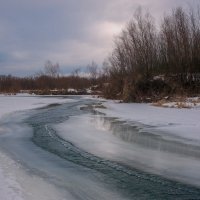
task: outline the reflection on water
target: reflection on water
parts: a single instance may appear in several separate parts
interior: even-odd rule
[[[91,120],[91,123],[95,124],[96,127],[103,127],[108,130],[115,136],[126,142],[131,143],[134,145],[138,145],[144,148],[148,148],[153,150],[167,152],[184,156],[188,156],[200,159],[200,147],[195,144],[189,143],[183,139],[173,136],[163,137],[161,133],[159,135],[159,132],[151,126],[147,126],[136,122],[128,123],[121,121],[119,121],[115,118],[111,118],[99,115],[95,115]],[[167,135],[167,132],[163,134]]]

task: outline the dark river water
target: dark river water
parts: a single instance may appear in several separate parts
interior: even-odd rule
[[[0,137],[0,145],[2,150],[19,162],[30,175],[42,177],[47,182],[55,186],[57,192],[62,194],[63,199],[81,200],[126,199],[144,199],[148,200],[155,199],[200,199],[200,189],[198,185],[187,183],[187,181],[182,181],[174,175],[162,170],[158,171],[155,167],[148,170],[148,165],[142,164],[142,158],[140,159],[140,164],[138,164],[134,149],[138,145],[141,150],[136,150],[143,154],[143,147],[149,152],[159,149],[159,152],[163,152],[167,154],[174,153],[183,156],[188,156],[198,160],[200,157],[200,151],[198,146],[186,145],[176,141],[167,141],[151,133],[144,132],[139,134],[139,125],[131,126],[112,118],[109,118],[100,113],[93,111],[93,105],[99,104],[99,101],[74,97],[75,101],[70,103],[60,104],[55,104],[39,109],[31,110],[27,112],[13,114],[11,117],[3,122],[3,127],[9,127],[9,131]],[[91,125],[99,122],[101,127],[110,127],[105,130],[88,129],[88,127],[82,128],[81,123],[89,118]],[[91,140],[86,138],[89,137],[98,137],[101,131],[104,131],[105,137],[99,136],[102,140]],[[68,129],[59,129],[58,125],[73,122],[68,124]],[[120,149],[128,148],[127,153],[120,151]],[[111,151],[109,144],[111,144],[116,148]],[[66,131],[66,137],[62,137],[64,131]],[[81,137],[78,142],[75,137]],[[149,160],[154,160],[146,154]],[[110,137],[107,132],[112,132]],[[112,141],[109,143],[107,137]],[[120,143],[112,142],[116,140]],[[89,136],[86,132],[90,132]]]

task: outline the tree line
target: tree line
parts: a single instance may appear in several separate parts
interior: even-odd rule
[[[192,10],[191,9],[185,10],[180,7],[175,9],[169,14],[164,16],[160,25],[156,24],[154,19],[150,13],[141,11],[143,9],[138,9],[135,13],[133,18],[129,22],[118,37],[115,39],[114,48],[111,54],[106,60],[104,64],[104,70],[108,77],[108,84],[105,90],[105,95],[109,98],[121,98],[127,101],[139,101],[144,97],[150,96],[151,98],[173,93],[178,93],[199,92],[200,66],[200,9]]]
[[[98,68],[97,63],[93,62],[87,66],[88,71],[87,72],[87,76],[82,76],[78,73],[80,73],[80,68],[74,69],[74,71],[72,71],[71,75],[65,76],[61,74],[59,65],[60,64],[56,63],[55,64],[48,60],[45,64],[44,69],[36,73],[36,75],[27,77],[17,77],[10,75],[0,75],[0,92],[5,93],[16,93],[21,91],[25,91],[34,92],[38,94],[51,94],[53,89],[56,93],[56,90],[58,90],[58,94],[67,94],[67,90],[72,88],[76,90],[81,94],[85,94],[84,90],[92,86],[98,82],[97,80],[98,74]]]

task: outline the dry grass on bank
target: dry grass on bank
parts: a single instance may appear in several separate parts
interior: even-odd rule
[[[168,99],[167,97],[157,102],[151,104],[154,106],[160,107],[173,108],[177,108],[181,109],[184,108],[188,108],[188,109],[196,107],[200,107],[200,97],[175,97]]]

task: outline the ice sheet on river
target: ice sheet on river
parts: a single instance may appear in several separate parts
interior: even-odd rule
[[[174,196],[178,199],[198,199],[200,192],[198,188],[171,181],[161,177],[174,178],[184,182],[195,184],[199,185],[199,177],[197,169],[199,165],[199,156],[198,142],[188,141],[186,137],[181,138],[172,136],[157,129],[163,127],[172,125],[151,118],[151,122],[157,122],[154,124],[145,122],[145,117],[141,120],[142,114],[137,109],[143,109],[137,104],[134,112],[139,113],[138,118],[133,118],[128,121],[122,118],[121,122],[115,118],[105,116],[94,112],[90,109],[84,111],[79,109],[83,105],[90,105],[99,101],[97,100],[85,100],[80,97],[73,99],[59,99],[31,97],[29,100],[27,97],[6,97],[0,100],[7,106],[7,110],[2,107],[2,114],[6,114],[1,120],[0,157],[0,175],[2,186],[0,193],[5,200],[15,199],[18,200],[25,199],[36,200],[34,199],[62,200],[66,199],[73,200],[96,200],[125,199],[125,195],[129,199],[134,199],[136,194],[138,198],[149,199],[155,199],[156,196],[162,199],[169,199]],[[7,111],[35,108],[47,105],[48,104],[54,104],[53,106],[31,111],[11,114],[7,115]],[[110,108],[104,111],[107,112],[111,111],[112,116],[117,116],[117,112],[114,113]],[[149,171],[163,176],[158,176],[142,172]],[[57,104],[65,102],[67,103],[59,106]],[[127,114],[129,109],[123,115],[128,116]],[[144,105],[143,110],[149,105]],[[130,113],[128,118],[133,115]],[[19,105],[17,109],[15,105]]]
[[[76,116],[63,123],[56,126],[57,132],[61,137],[86,151],[107,159],[116,161],[149,172],[161,175],[165,177],[200,186],[200,176],[199,172],[200,160],[200,110],[194,110],[182,109],[184,110],[160,108],[154,107],[147,104],[120,104],[109,102],[104,103],[108,109],[97,109],[106,114],[106,116],[99,115],[95,116],[86,115],[84,116]]]
[[[56,189],[50,184],[49,184],[42,179],[36,176],[31,176],[23,170],[21,169],[20,164],[13,160],[3,152],[0,152],[0,200],[23,200],[30,199],[28,200],[37,199],[44,199],[42,200],[58,199],[63,200],[62,195],[56,193]],[[74,102],[75,100],[71,99],[51,97],[24,96],[8,96],[0,95],[0,119],[7,117],[12,119],[12,113],[18,111],[22,111],[46,106],[46,105],[58,103]],[[4,134],[6,130],[0,124],[0,134]],[[16,128],[15,126],[14,132],[16,132]],[[22,129],[18,129],[19,133]]]
[[[118,194],[118,192],[111,189],[109,185],[100,180],[103,176],[89,169],[64,160],[50,152],[46,151],[35,145],[32,141],[33,131],[24,120],[31,114],[37,118],[40,117],[39,121],[33,119],[32,123],[37,122],[37,126],[44,125],[45,128],[49,118],[52,119],[52,124],[54,121],[54,113],[50,111],[57,107],[61,107],[61,114],[65,115],[66,110],[62,110],[62,106],[57,105],[64,103],[66,108],[71,108],[80,112],[77,107],[76,98],[72,99],[61,99],[53,97],[44,98],[36,97],[2,97],[0,100],[4,106],[1,112],[2,117],[0,124],[1,128],[0,135],[0,188],[0,200],[35,200],[39,199],[46,200],[89,200],[94,199],[98,200],[121,199],[127,199]],[[31,110],[27,112],[19,112],[11,113],[15,111],[43,107],[50,104],[54,106],[49,106],[42,109],[35,110]],[[57,113],[55,120],[60,120],[60,113]],[[70,110],[68,114],[72,114]]]

